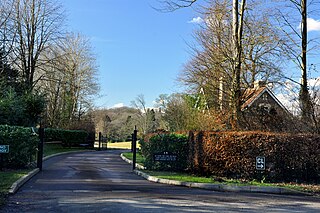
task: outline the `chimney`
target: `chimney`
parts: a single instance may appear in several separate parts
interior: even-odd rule
[[[258,89],[262,87],[265,87],[266,85],[266,81],[258,80],[260,81],[255,81],[254,84],[254,89]]]

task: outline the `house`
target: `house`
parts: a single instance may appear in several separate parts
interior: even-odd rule
[[[250,88],[245,90],[242,94],[241,99],[241,107],[242,117],[240,120],[240,124],[242,128],[249,130],[255,130],[280,131],[286,131],[290,128],[290,124],[292,120],[292,116],[291,114],[266,85],[264,82],[260,81],[256,82],[254,88]]]

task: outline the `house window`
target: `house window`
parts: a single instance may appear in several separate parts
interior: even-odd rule
[[[265,115],[269,113],[271,109],[271,105],[270,104],[262,103],[260,105],[259,103],[258,111],[259,111],[261,115]]]
[[[267,93],[264,93],[262,96],[262,100],[265,101],[269,100],[268,99],[268,97]]]

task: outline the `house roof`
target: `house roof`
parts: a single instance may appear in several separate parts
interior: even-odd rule
[[[242,111],[249,107],[260,97],[265,93],[268,93],[277,103],[277,104],[287,112],[289,112],[286,108],[276,97],[270,89],[266,86],[260,86],[262,87],[246,89],[242,95],[241,100],[241,101],[243,104],[241,106],[241,111]]]

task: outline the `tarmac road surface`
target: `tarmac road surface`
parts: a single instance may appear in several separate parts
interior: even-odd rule
[[[54,157],[44,162],[43,171],[39,173],[23,186],[16,194],[9,197],[8,202],[0,211],[5,213],[10,212],[14,212],[25,213],[29,212],[36,213],[41,212],[46,213],[73,212],[71,213],[94,212],[127,212],[131,213],[152,212],[257,212],[320,212],[320,198],[308,196],[288,196],[280,195],[219,192],[183,187],[167,185],[149,182],[138,176],[133,173],[131,165],[124,162],[119,156],[121,151],[114,150],[106,151],[87,152],[68,154],[60,156]]]

